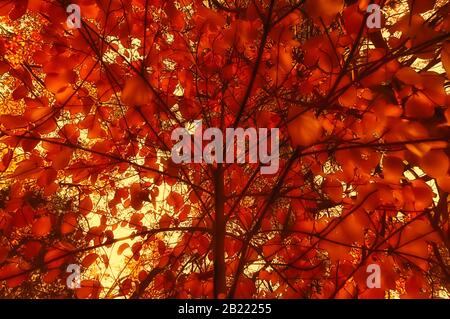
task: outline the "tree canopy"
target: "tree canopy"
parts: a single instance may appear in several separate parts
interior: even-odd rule
[[[0,2],[0,261],[0,297],[119,298],[430,298],[448,296],[450,288],[449,170],[450,104],[450,5],[447,1],[381,0],[176,0],[9,0]],[[262,174],[261,162],[175,163],[171,157],[173,131],[178,128],[192,129],[199,120],[205,128],[279,129],[279,170],[273,174]],[[68,264],[81,265],[81,287],[71,291],[66,285]],[[369,2],[378,4],[383,12],[381,28],[367,28]],[[367,287],[367,267],[373,263],[381,267],[381,288]],[[67,24],[69,4],[80,6],[81,28],[72,28]]]

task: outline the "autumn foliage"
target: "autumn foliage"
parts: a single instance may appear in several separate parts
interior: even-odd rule
[[[425,298],[448,296],[450,288],[449,170],[450,106],[450,4],[446,1],[377,0],[384,13],[381,30],[366,28],[368,0],[180,0],[176,1],[152,0],[4,0],[0,2],[0,101],[0,297],[153,298]],[[172,130],[189,126],[201,119],[204,128],[280,128],[280,166],[277,174],[261,175],[259,163],[175,163],[171,160]],[[68,264],[80,264],[82,271],[81,287],[71,291],[66,285]],[[66,7],[73,2],[81,7],[82,28],[68,29]],[[366,282],[368,264],[381,266],[381,288],[368,289]]]

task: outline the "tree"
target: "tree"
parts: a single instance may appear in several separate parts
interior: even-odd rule
[[[374,1],[386,12],[381,29],[367,29],[368,1],[319,0],[190,1],[132,0],[73,0],[81,9],[81,29],[70,29],[66,23],[68,1],[6,1],[1,6],[0,70],[5,88],[2,93],[6,110],[0,117],[1,168],[4,187],[0,215],[0,290],[10,296],[45,276],[47,284],[57,283],[59,296],[71,295],[64,286],[67,264],[80,263],[84,270],[81,287],[74,291],[77,298],[115,297],[140,298],[331,298],[438,297],[450,290],[449,169],[449,130],[450,116],[448,92],[450,65],[450,6],[444,1]],[[201,119],[203,128],[280,128],[279,168],[276,174],[261,174],[261,163],[175,163],[170,156],[175,142],[170,137],[175,128],[191,127]],[[381,288],[368,288],[366,281],[369,264],[381,266]],[[30,194],[39,194],[40,205],[30,205]]]

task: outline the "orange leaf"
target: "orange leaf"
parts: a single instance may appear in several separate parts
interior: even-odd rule
[[[167,214],[165,214],[160,218],[159,223],[160,228],[165,228],[169,227],[172,222],[173,218]]]
[[[404,170],[404,165],[402,159],[392,156],[387,156],[383,158],[383,170],[384,176],[387,181],[394,182],[398,182],[401,177],[402,177]]]
[[[305,4],[305,9],[309,16],[313,18],[323,18],[326,23],[330,23],[333,18],[343,9],[344,5],[344,0],[307,0]]]
[[[120,245],[117,251],[117,254],[120,255],[122,254],[124,250],[130,247],[128,243],[124,243]]]
[[[414,205],[415,209],[419,211],[423,210],[431,205],[433,201],[434,194],[430,186],[425,183],[424,181],[420,180],[414,180],[412,183],[413,187],[414,201]]]
[[[416,86],[422,84],[422,78],[415,70],[410,67],[404,67],[397,72],[396,75],[397,78],[406,84]]]
[[[50,233],[52,224],[51,222],[51,218],[48,216],[45,216],[41,217],[35,221],[32,227],[32,233],[37,236],[45,236]]]
[[[425,94],[419,91],[411,96],[406,103],[405,112],[408,117],[417,118],[429,118],[433,116],[435,111],[435,106],[434,102],[429,99]]]
[[[53,158],[52,163],[52,167],[56,170],[62,169],[66,167],[69,163],[71,159],[73,152],[73,150],[67,147],[63,147],[57,155]]]
[[[73,213],[68,213],[64,215],[62,224],[61,225],[61,233],[64,235],[68,234],[74,231],[77,225],[77,219],[75,214]]]
[[[338,100],[341,105],[345,107],[354,107],[357,102],[357,91],[355,87],[353,86],[351,86],[340,96]]]
[[[9,288],[13,288],[19,286],[24,281],[27,279],[27,274],[19,275],[26,269],[21,269],[19,263],[15,262],[11,263],[9,263],[5,265],[0,268],[0,281],[6,279],[7,277],[6,283]]]
[[[99,281],[95,280],[83,280],[81,283],[81,287],[77,289],[76,290],[76,297],[80,299],[92,298],[93,299],[98,298],[100,292],[102,287]]]
[[[342,201],[343,190],[342,185],[338,180],[328,178],[323,182],[322,187],[323,187],[325,192],[329,197],[332,200],[337,203]]]
[[[447,155],[444,151],[440,150],[432,150],[424,155],[421,160],[420,164],[422,169],[430,176],[436,178],[446,176],[449,168],[449,160]]]
[[[7,153],[3,155],[3,156],[0,163],[0,172],[3,172],[8,168],[13,156],[13,151],[10,149],[8,149]]]
[[[89,196],[87,196],[82,200],[81,201],[79,205],[79,209],[80,211],[83,215],[87,215],[92,210],[93,206],[92,202]]]
[[[33,160],[29,159],[31,160],[25,160],[21,162],[20,163],[17,167],[14,173],[14,178],[19,179],[32,178],[38,175],[42,170],[43,169],[39,167],[39,163],[37,161]]]
[[[94,253],[92,253],[83,258],[82,263],[81,261],[82,266],[87,268],[88,267],[93,263],[94,263],[97,258],[98,258],[98,254]]]
[[[290,112],[291,113],[288,117],[288,130],[293,146],[308,146],[318,141],[320,137],[322,132],[322,128],[320,123],[312,111],[308,111],[304,113],[300,113],[296,110],[291,109]]]
[[[411,11],[412,9],[412,14],[416,14],[425,12],[433,9],[436,3],[436,0],[425,0],[427,1],[419,0],[408,0],[408,4]]]
[[[179,193],[172,191],[167,198],[167,203],[172,206],[175,207],[175,210],[179,210],[180,209],[184,202],[183,198]]]
[[[26,120],[25,122],[22,116],[12,115],[0,115],[0,124],[2,124],[6,127],[5,128],[10,130],[13,129],[21,128],[26,127]]]
[[[438,186],[443,190],[448,193],[450,193],[450,176],[445,176],[437,179]]]
[[[0,246],[0,264],[4,262],[7,258],[9,251],[10,250],[6,247]]]
[[[443,44],[441,54],[441,60],[443,65],[445,69],[447,74],[447,78],[449,78],[450,80],[450,42],[447,42]]]
[[[131,206],[136,210],[140,210],[143,206],[143,201],[149,200],[149,195],[148,191],[142,189],[140,184],[139,183],[135,183],[133,184],[132,184],[130,189],[131,201]]]
[[[148,86],[144,80],[140,77],[136,76],[128,79],[125,84],[121,97],[122,102],[129,105],[141,105],[150,103],[152,99],[152,94]]]
[[[43,277],[44,282],[49,283],[51,283],[55,281],[60,274],[61,272],[61,270],[57,268],[58,269],[53,269],[49,271],[45,274],[44,279]]]

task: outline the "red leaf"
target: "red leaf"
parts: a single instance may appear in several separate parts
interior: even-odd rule
[[[124,243],[120,245],[117,251],[117,254],[120,255],[122,254],[124,250],[130,247],[128,243]]]
[[[444,151],[440,150],[432,150],[423,156],[420,163],[421,168],[431,177],[438,178],[446,176],[448,172],[450,166],[449,159],[447,155]]]
[[[32,230],[33,234],[40,237],[48,235],[50,233],[52,226],[51,218],[48,216],[44,216],[39,218],[33,223]]]
[[[82,266],[87,268],[95,262],[98,257],[98,254],[94,253],[90,253],[92,254],[89,254],[85,257],[83,259],[81,263]]]
[[[100,293],[102,289],[102,287],[99,281],[95,280],[83,280],[81,283],[81,287],[77,289],[76,290],[76,297],[80,299],[85,299],[89,298],[94,299],[98,298]]]
[[[445,69],[447,74],[447,78],[450,79],[450,42],[445,42],[442,47],[441,56],[441,60],[443,65]]]
[[[290,115],[288,115],[288,129],[291,139],[293,146],[308,146],[318,141],[321,135],[322,129],[321,124],[315,116],[312,111],[303,112],[290,108]]]
[[[148,86],[144,80],[140,76],[136,76],[128,79],[125,84],[121,97],[122,102],[129,105],[142,105],[150,103],[152,99],[152,94]]]
[[[406,103],[405,113],[408,117],[417,118],[429,118],[434,115],[434,111],[435,106],[434,102],[429,99],[423,92],[418,92],[410,97]]]
[[[167,198],[167,203],[175,208],[175,211],[177,211],[182,207],[184,202],[183,198],[179,193],[172,191]]]
[[[79,209],[82,214],[85,215],[86,215],[92,211],[93,207],[92,201],[91,200],[89,196],[85,196],[81,201],[79,205]]]
[[[77,218],[75,214],[70,212],[64,215],[62,224],[61,225],[61,233],[64,235],[68,234],[72,232],[76,229],[77,223]]]

